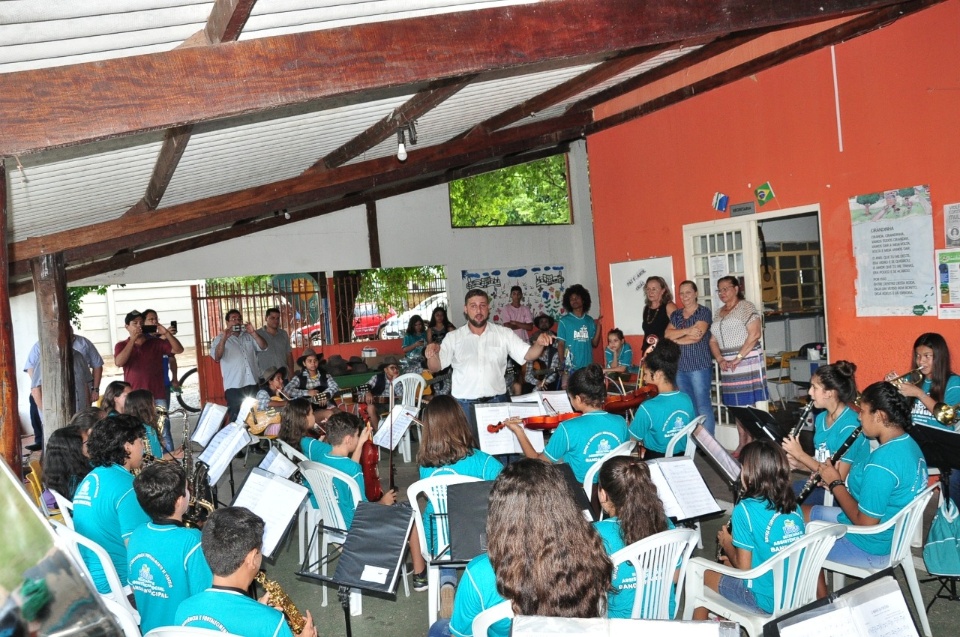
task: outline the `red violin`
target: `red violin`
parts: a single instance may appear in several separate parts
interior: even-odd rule
[[[496,433],[503,429],[509,421],[519,421],[526,429],[549,431],[556,429],[561,422],[580,416],[581,414],[577,412],[571,412],[552,415],[541,415],[522,418],[510,419],[486,426],[489,433]]]
[[[622,413],[628,410],[634,409],[645,401],[658,395],[659,391],[656,385],[652,384],[647,384],[637,388],[632,392],[624,394],[614,394],[608,395],[603,407],[605,411],[613,413]]]
[[[379,458],[379,451],[373,441],[368,439],[363,444],[360,460],[364,481],[365,492],[368,501],[373,502],[379,501],[383,496],[383,491],[380,479],[378,466]]]

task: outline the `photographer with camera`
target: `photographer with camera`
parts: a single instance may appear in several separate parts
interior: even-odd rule
[[[150,324],[145,324],[145,315],[133,309],[124,319],[129,338],[116,344],[114,363],[124,369],[124,381],[130,384],[133,390],[146,390],[156,397],[167,396],[164,357],[182,353],[184,349],[173,333],[164,326],[155,321],[156,313],[151,311],[153,319]]]
[[[244,398],[255,396],[258,390],[258,375],[257,352],[267,350],[268,344],[249,322],[244,324],[240,310],[230,309],[226,316],[226,326],[223,332],[215,338],[211,345],[211,356],[220,366],[228,409],[228,422],[233,422],[236,418]]]

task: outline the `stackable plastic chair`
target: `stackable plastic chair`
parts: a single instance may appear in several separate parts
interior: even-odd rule
[[[630,563],[637,573],[634,604],[631,617],[635,619],[674,619],[679,607],[679,595],[674,595],[674,574],[679,573],[675,590],[682,591],[688,562],[693,551],[696,547],[699,535],[695,530],[682,528],[664,531],[633,543],[610,556],[615,568],[624,563]],[[670,600],[675,597],[677,602],[673,614],[669,612]]]

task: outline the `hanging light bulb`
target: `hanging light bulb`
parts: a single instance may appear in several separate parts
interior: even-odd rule
[[[404,132],[403,128],[398,128],[398,144],[397,159],[402,162],[406,161],[408,155],[405,146],[405,141]]]

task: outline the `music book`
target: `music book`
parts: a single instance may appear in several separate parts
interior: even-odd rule
[[[487,403],[474,405],[478,435],[478,443],[481,450],[491,455],[514,454],[522,454],[523,451],[515,434],[506,427],[495,433],[488,431],[488,426],[497,424],[511,417],[526,417],[542,415],[541,407],[536,403]],[[538,454],[544,450],[544,437],[542,431],[528,429],[526,433],[529,440]]]
[[[247,397],[242,402],[239,408],[237,418],[233,421],[239,424],[244,424],[251,411],[258,405],[257,399],[252,397]]]
[[[806,637],[811,634],[820,637],[918,637],[919,634],[899,584],[893,575],[893,570],[889,568],[841,590],[825,599],[816,601],[765,625],[764,637]]]
[[[692,435],[693,440],[697,447],[703,451],[710,463],[720,474],[729,485],[733,486],[739,484],[741,468],[740,464],[702,425],[697,425]]]
[[[263,538],[262,554],[267,558],[271,557],[290,527],[300,507],[308,493],[308,488],[257,467],[251,470],[230,506],[244,507],[261,517],[265,524]]]
[[[219,430],[222,423],[227,412],[227,406],[212,403],[207,403],[203,408],[191,440],[205,447]]]
[[[519,616],[513,619],[511,636],[516,637],[551,637],[577,635],[606,635],[612,637],[635,637],[639,635],[669,635],[673,637],[740,637],[739,623],[723,621],[693,621],[591,618],[568,618],[533,616]]]
[[[656,486],[667,516],[673,518],[678,522],[699,518],[721,512],[721,508],[711,493],[695,465],[693,457],[676,457],[647,461],[652,480]]]
[[[388,506],[367,502],[360,502],[357,506],[351,528],[343,545],[334,575],[329,580],[339,585],[379,592],[394,597],[408,538],[414,522],[414,511],[408,507]]]
[[[455,562],[466,562],[487,551],[486,520],[487,520],[489,495],[494,481],[482,481],[447,485],[447,513],[450,543],[449,552],[450,559]],[[438,547],[438,551],[443,555],[443,547]]]
[[[253,441],[245,427],[232,422],[216,434],[198,458],[209,466],[208,477],[210,485],[216,485],[230,464],[233,458],[246,446]]]
[[[391,440],[395,449],[411,424],[412,419],[416,417],[417,412],[414,408],[400,404],[401,405],[395,405],[391,413],[387,415],[374,435],[373,442],[377,445],[386,449],[391,449]],[[391,438],[391,428],[393,433]]]
[[[511,402],[518,403],[539,403],[539,399],[538,392],[531,392],[531,393],[519,395],[511,396],[510,398]]]
[[[297,471],[297,465],[284,455],[275,447],[271,446],[270,450],[259,465],[260,468],[280,477],[288,479]]]

